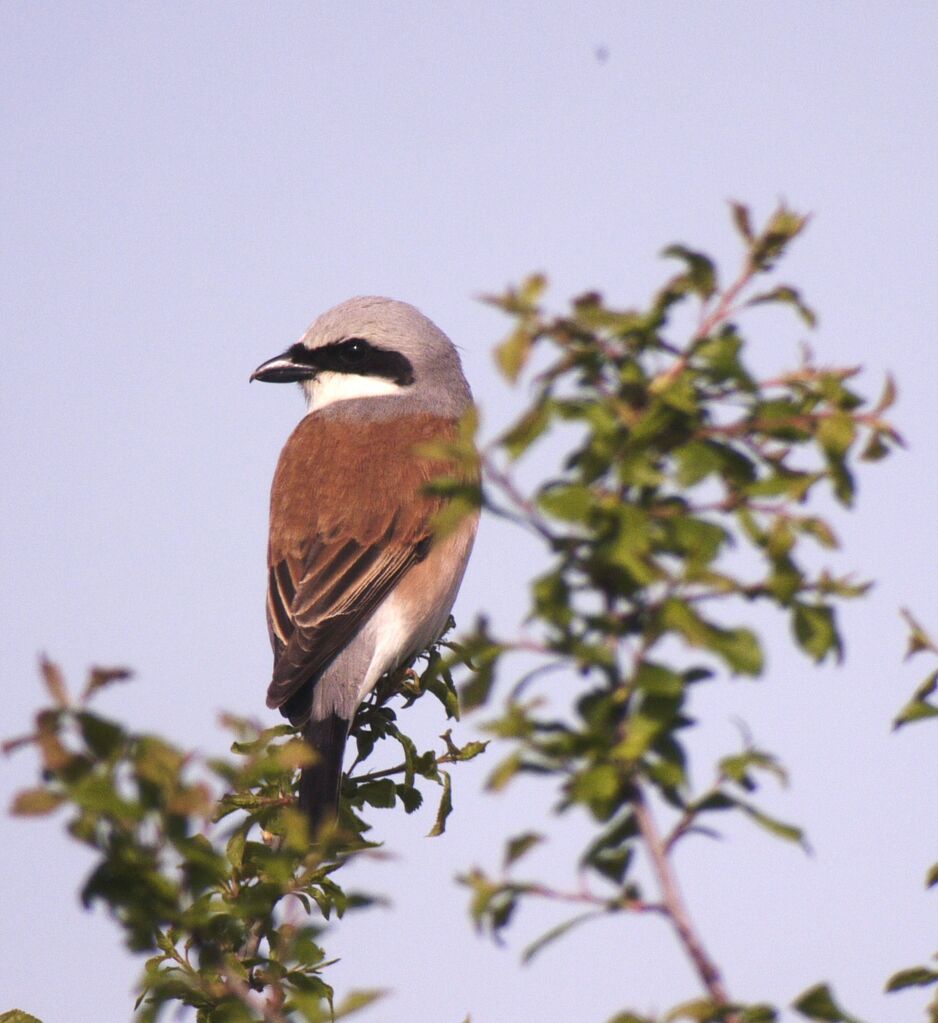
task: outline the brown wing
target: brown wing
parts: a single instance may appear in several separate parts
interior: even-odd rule
[[[316,679],[354,636],[408,569],[426,555],[431,540],[430,523],[441,502],[420,492],[427,480],[447,470],[443,464],[416,456],[415,445],[453,436],[456,423],[426,415],[401,417],[393,421],[353,422],[346,416],[313,413],[301,422],[283,449],[272,486],[267,612],[276,665],[266,701],[270,707],[282,707]]]

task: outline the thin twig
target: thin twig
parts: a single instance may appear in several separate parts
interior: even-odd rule
[[[648,852],[661,894],[663,905],[679,939],[711,999],[715,1005],[724,1006],[730,1004],[719,969],[705,949],[701,939],[694,927],[667,853],[666,847],[650,809],[641,790],[637,788],[632,800],[636,821]],[[736,1014],[727,1017],[727,1023],[739,1023]]]
[[[681,817],[664,840],[664,855],[670,855],[677,842],[687,834],[693,826],[700,813],[699,806],[714,795],[719,794],[723,778],[722,774],[718,774],[717,778],[708,790],[692,804],[686,808]]]
[[[843,414],[840,409],[833,408],[820,411],[789,416],[784,419],[774,420],[760,419],[750,416],[725,424],[702,427],[695,432],[694,437],[738,437],[745,442],[750,432],[767,433],[777,430],[782,426],[795,428],[810,432],[813,427],[819,426],[821,422],[834,418]],[[893,429],[875,413],[852,414],[852,420],[859,425],[872,429]]]
[[[734,313],[733,305],[739,295],[752,279],[758,269],[748,257],[739,276],[720,296],[716,304],[710,313],[705,313],[702,318],[694,337],[695,342],[708,336],[714,328]]]
[[[239,962],[251,959],[257,956],[263,936],[266,920],[262,917],[254,921],[249,931],[246,939],[239,952]],[[259,988],[255,983],[253,966],[249,972],[249,989],[256,990],[262,990],[262,984]],[[281,835],[269,843],[275,851],[279,851],[284,843]]]
[[[610,911],[617,910],[625,910],[638,913],[656,913],[667,916],[669,915],[667,907],[659,903],[650,903],[640,899],[628,897],[609,898],[598,895],[585,888],[575,892],[562,891],[540,884],[522,885],[524,894],[556,901],[590,905]]]
[[[708,337],[715,327],[728,318],[736,311],[734,303],[741,292],[751,281],[757,270],[751,260],[747,259],[739,276],[728,288],[719,295],[715,304],[710,312],[706,312],[706,305],[702,309],[700,322],[688,346],[669,368],[655,378],[654,385],[659,388],[667,386],[681,374],[687,367],[698,342]]]
[[[257,955],[263,934],[265,920],[261,919],[257,919],[250,929],[244,944],[240,950],[239,957],[241,961],[248,959],[253,958]]]
[[[783,374],[779,376],[759,381],[757,386],[763,390],[773,388],[790,387],[801,384],[817,383],[827,376],[833,376],[842,381],[852,378],[862,372],[862,366],[857,365],[848,367],[823,367],[807,366],[802,369]]]
[[[518,488],[509,474],[495,465],[491,454],[487,451],[482,453],[482,462],[484,475],[497,485],[508,498],[524,513],[521,519],[504,510],[499,513],[514,519],[520,524],[526,526],[551,543],[554,537],[533,501],[525,496]]]
[[[395,766],[355,776],[352,780],[356,782],[365,782],[384,778],[399,774],[404,773],[407,767],[406,762],[401,762]],[[437,766],[452,764],[459,762],[454,753],[448,752],[435,757],[434,762]]]
[[[268,1001],[258,1004],[256,1000],[251,997],[251,990],[246,982],[231,973],[226,973],[223,980],[225,988],[253,1012],[259,1012],[266,1023],[289,1023],[286,1017]]]

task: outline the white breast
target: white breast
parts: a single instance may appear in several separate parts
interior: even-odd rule
[[[475,534],[478,515],[469,517],[456,531],[432,549],[426,560],[413,567],[382,603],[369,621],[366,630],[373,644],[371,660],[359,691],[359,700],[363,699],[385,672],[406,661],[438,638],[444,629],[461,583]]]
[[[398,664],[414,651],[416,634],[422,631],[420,627],[423,623],[418,616],[416,621],[413,609],[392,591],[379,607],[368,623],[367,629],[373,638],[374,645],[372,657],[367,671],[361,681],[358,698],[359,702],[368,694],[383,674]]]

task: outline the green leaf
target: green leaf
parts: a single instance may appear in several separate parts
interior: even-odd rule
[[[134,751],[134,755],[137,771],[140,777],[164,790],[168,790],[176,785],[185,760],[184,755],[177,749],[159,737],[147,735],[138,738]]]
[[[717,288],[716,271],[714,264],[710,258],[705,255],[678,244],[672,244],[663,250],[662,256],[681,260],[687,265],[686,279],[692,291],[705,299],[711,298]]]
[[[908,644],[905,656],[906,660],[923,651],[930,650],[938,653],[938,647],[920,624],[907,609],[902,609],[901,613],[909,628]]]
[[[443,706],[448,719],[458,720],[460,713],[459,696],[447,671],[446,677],[442,677],[433,670],[436,666],[432,664],[421,677],[421,686],[433,695]]]
[[[19,1009],[14,1009],[0,1014],[0,1023],[42,1023],[39,1019]]]
[[[850,1015],[837,1004],[828,985],[824,984],[818,984],[801,994],[793,1004],[793,1008],[801,1015],[809,1019],[829,1023],[862,1023],[857,1018]]]
[[[528,360],[534,341],[534,337],[525,325],[521,323],[495,350],[496,363],[504,376],[511,384],[516,382]]]
[[[722,384],[731,383],[747,392],[755,392],[757,388],[754,380],[742,363],[741,354],[744,347],[744,341],[728,324],[715,336],[708,337],[695,345],[693,352],[694,366],[702,364],[705,372],[714,382]]]
[[[920,966],[899,971],[890,978],[885,989],[888,993],[916,986],[929,986],[938,982],[938,972],[923,966]]]
[[[487,780],[485,786],[488,791],[496,792],[501,791],[522,768],[523,756],[519,751],[515,751],[496,765]]]
[[[633,678],[633,683],[636,688],[653,695],[671,697],[677,697],[683,693],[687,679],[661,664],[647,660],[641,662]]]
[[[725,661],[732,671],[751,676],[759,676],[763,670],[764,660],[759,640],[755,633],[745,627],[735,629],[715,629],[716,635],[709,646]]]
[[[246,839],[245,831],[239,829],[230,838],[226,846],[226,853],[231,864],[237,869],[241,868],[243,861]]]
[[[495,669],[503,650],[502,646],[494,642],[489,636],[487,621],[481,617],[477,624],[475,634],[470,637],[460,652],[462,658],[472,672],[470,679],[458,690],[461,707],[467,711],[473,710],[485,703],[495,682]]]
[[[396,801],[396,785],[389,777],[359,784],[355,793],[365,802],[377,808],[390,808],[394,806]]]
[[[599,836],[589,844],[580,861],[580,867],[591,867],[617,885],[621,885],[628,871],[633,854],[631,843],[639,832],[633,813],[630,811],[618,816],[605,826]]]
[[[441,540],[453,534],[468,517],[474,515],[481,505],[481,492],[476,484],[467,484],[462,481],[455,481],[452,488],[447,495],[448,500],[433,516],[431,526],[435,539]],[[435,492],[441,493],[441,487],[435,486]]]
[[[641,708],[630,714],[624,726],[624,737],[615,747],[614,754],[627,763],[639,760],[652,746],[656,740],[673,721],[678,704],[674,699],[652,699],[643,701]]]
[[[634,849],[626,847],[618,848],[604,848],[596,851],[588,858],[588,864],[602,876],[614,884],[621,886],[634,858]]]
[[[41,788],[20,791],[15,797],[10,810],[11,814],[18,816],[44,816],[56,810],[65,800],[65,795],[57,793]]]
[[[501,437],[499,441],[500,445],[504,447],[512,461],[517,460],[545,431],[550,425],[554,410],[553,405],[546,400],[541,400],[509,428]]]
[[[812,328],[817,326],[817,318],[812,309],[804,302],[796,289],[786,285],[780,285],[769,291],[761,293],[749,299],[744,305],[753,306],[761,304],[784,303],[792,306],[806,325]]]
[[[824,418],[820,422],[817,429],[817,438],[825,452],[834,459],[839,459],[846,455],[856,436],[857,428],[855,419],[847,413],[838,412]]]
[[[760,674],[763,667],[763,657],[759,641],[755,633],[746,628],[727,629],[716,626],[702,618],[686,601],[670,598],[664,602],[659,619],[664,628],[679,633],[690,645],[706,649],[721,657],[733,672],[754,676]]]
[[[668,522],[668,531],[678,551],[686,557],[690,571],[709,564],[719,555],[724,546],[730,541],[730,536],[721,525],[702,519],[683,515]]]
[[[738,800],[734,800],[735,804],[755,823],[771,834],[786,841],[792,842],[801,846],[807,852],[811,851],[801,828],[781,821],[766,814],[751,804]]]
[[[126,732],[117,724],[87,712],[80,712],[76,717],[84,740],[95,757],[105,759],[115,752],[122,744],[126,738]]]
[[[396,785],[396,793],[402,804],[407,814],[412,814],[423,804],[423,797],[420,791],[414,787],[401,784]]]
[[[739,1017],[740,1023],[775,1023],[778,1019],[778,1014],[774,1007],[764,1004],[758,1004],[750,1006],[744,1007],[739,1010]]]
[[[335,1008],[335,1012],[330,1018],[337,1019],[348,1017],[373,1004],[387,994],[385,990],[363,990],[350,992]]]
[[[783,254],[789,242],[801,232],[809,219],[796,213],[781,204],[774,212],[758,237],[754,241],[749,255],[755,268],[762,271],[770,269],[778,258]]]
[[[834,495],[838,502],[845,507],[851,507],[856,489],[853,475],[847,465],[845,458],[839,459],[833,458],[829,460],[828,472]]]
[[[784,787],[788,781],[787,772],[774,755],[750,746],[741,753],[725,757],[717,762],[721,774],[748,791],[752,791],[757,787],[750,774],[753,768],[773,775]]]
[[[929,701],[929,697],[938,690],[938,670],[929,675],[915,691],[912,697],[899,713],[893,723],[893,728],[898,729],[908,724],[938,716],[938,704]]]
[[[735,201],[730,201],[733,222],[736,229],[746,243],[750,243],[754,240],[754,235],[751,224],[750,212],[747,206]]]
[[[454,762],[463,762],[471,760],[484,753],[489,744],[489,740],[475,740],[467,743],[461,747],[454,746],[448,752],[448,759]]]
[[[526,832],[510,839],[506,844],[503,862],[503,868],[506,870],[535,846],[546,840],[542,834],[534,832]]]
[[[522,953],[521,960],[523,964],[528,964],[546,947],[581,924],[606,913],[606,909],[595,909],[586,911],[567,920],[552,928],[526,947]]]
[[[537,337],[536,327],[532,323],[538,315],[537,303],[546,286],[546,279],[541,275],[533,275],[526,280],[518,292],[510,295],[500,302],[503,307],[521,318],[519,325],[495,351],[496,362],[505,377],[512,383],[516,382],[528,359]]]
[[[793,472],[785,470],[772,473],[764,476],[744,487],[745,496],[757,498],[770,497],[787,497],[798,502],[805,498],[815,483],[823,477],[823,473]]]
[[[568,785],[570,796],[574,801],[586,804],[598,819],[606,821],[624,800],[624,783],[621,771],[611,764],[597,764],[579,772],[572,778]]]
[[[538,506],[554,518],[566,522],[584,522],[596,499],[589,487],[579,485],[557,485],[543,491],[538,498]]]
[[[729,1007],[721,1007],[710,999],[701,998],[687,1001],[676,1006],[668,1012],[664,1018],[664,1023],[674,1023],[679,1020],[689,1020],[693,1023],[715,1023],[725,1017]]]
[[[831,652],[839,663],[843,658],[843,647],[836,624],[834,608],[827,605],[810,605],[794,603],[792,618],[793,629],[798,645],[818,663],[823,662]]]
[[[272,751],[273,762],[279,767],[291,772],[318,763],[319,755],[302,738],[293,738]]]
[[[440,773],[443,789],[438,808],[434,825],[428,833],[428,837],[435,837],[444,834],[447,820],[453,808],[451,789],[451,779],[449,773],[441,770]]]
[[[817,517],[804,517],[797,522],[797,528],[802,532],[813,537],[823,547],[830,549],[836,549],[840,546],[836,535],[828,523],[824,520]]]

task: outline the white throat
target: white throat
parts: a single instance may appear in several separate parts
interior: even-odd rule
[[[331,372],[326,371],[319,374],[314,378],[302,383],[307,398],[308,412],[314,412],[338,401],[400,393],[402,387],[390,380],[380,377]]]

